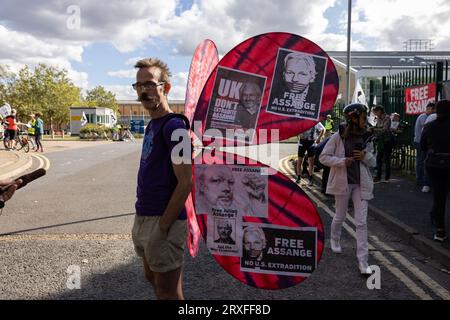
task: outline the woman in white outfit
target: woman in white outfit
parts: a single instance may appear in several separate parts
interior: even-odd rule
[[[344,107],[344,113],[347,123],[341,126],[339,131],[332,136],[324,148],[319,159],[322,164],[331,168],[326,193],[335,195],[336,213],[331,226],[331,247],[333,252],[338,253],[342,252],[340,241],[342,225],[345,220],[348,209],[348,202],[351,197],[354,206],[357,242],[357,256],[359,269],[361,274],[366,275],[373,273],[368,264],[367,216],[368,208],[368,201],[373,198],[373,180],[369,167],[376,167],[376,158],[373,150],[372,135],[367,129],[367,107],[361,104],[355,103]]]

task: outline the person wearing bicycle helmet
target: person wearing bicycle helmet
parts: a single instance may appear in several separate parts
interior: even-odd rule
[[[367,108],[364,104],[354,103],[344,107],[346,123],[340,126],[339,131],[333,134],[321,153],[319,159],[322,164],[331,168],[326,193],[335,196],[336,212],[331,225],[331,235],[330,240],[332,252],[342,253],[340,242],[342,225],[345,220],[348,209],[348,204],[350,197],[353,201],[355,216],[357,247],[357,257],[359,270],[362,275],[370,275],[372,271],[368,264],[367,216],[368,208],[368,201],[373,198],[373,179],[369,168],[377,166],[373,148],[372,135],[367,128]]]

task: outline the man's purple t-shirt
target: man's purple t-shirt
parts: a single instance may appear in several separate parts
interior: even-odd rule
[[[137,184],[137,200],[135,206],[137,215],[148,216],[162,216],[177,185],[177,179],[174,173],[171,158],[171,151],[178,141],[171,141],[172,132],[177,129],[187,129],[183,120],[179,118],[172,118],[166,122],[163,129],[161,127],[168,115],[159,118],[153,119],[147,127],[144,138]],[[178,219],[186,220],[186,211],[185,208],[181,211]]]

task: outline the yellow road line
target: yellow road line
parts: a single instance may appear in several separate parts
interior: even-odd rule
[[[379,251],[376,251],[371,254],[380,262],[393,274],[411,290],[418,297],[423,300],[432,300],[433,298],[429,295],[421,288],[410,278],[403,272],[392,264],[392,262],[388,259]],[[304,190],[312,200],[326,212],[330,217],[334,217],[334,212],[325,204],[310,192],[308,190]],[[293,170],[289,167],[287,163],[286,158],[280,160],[280,170],[292,174]],[[356,239],[356,233],[345,221],[343,224],[344,229],[354,238]],[[376,250],[376,248],[369,243],[369,250]],[[441,296],[438,292],[435,291],[433,287],[429,288],[437,294]],[[407,269],[411,272],[416,275],[414,271]],[[347,215],[347,219],[352,218]],[[407,266],[404,267],[408,268]]]

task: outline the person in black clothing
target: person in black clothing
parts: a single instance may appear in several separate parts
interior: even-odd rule
[[[427,154],[425,162],[426,169],[431,180],[433,191],[433,204],[431,214],[432,223],[435,225],[436,229],[434,240],[441,242],[445,241],[446,237],[445,224],[445,209],[447,196],[450,188],[450,100],[442,100],[437,103],[436,107],[437,119],[427,124],[424,128],[422,132],[420,144],[422,151]]]
[[[376,136],[377,156],[377,174],[375,178],[374,177],[374,182],[378,182],[381,181],[382,175],[382,168],[384,163],[386,169],[384,182],[388,182],[390,178],[391,172],[391,158],[393,146],[394,142],[393,137],[391,130],[391,120],[389,116],[385,113],[384,107],[380,106],[376,106],[372,109],[375,114],[377,118],[376,126],[372,130]]]
[[[329,167],[322,164],[321,165],[323,169],[322,175],[321,192],[326,195],[326,189],[328,181],[330,171],[330,167]],[[315,157],[318,159],[324,148],[327,142],[330,140],[331,136],[329,136],[316,146],[314,150],[315,154]]]

